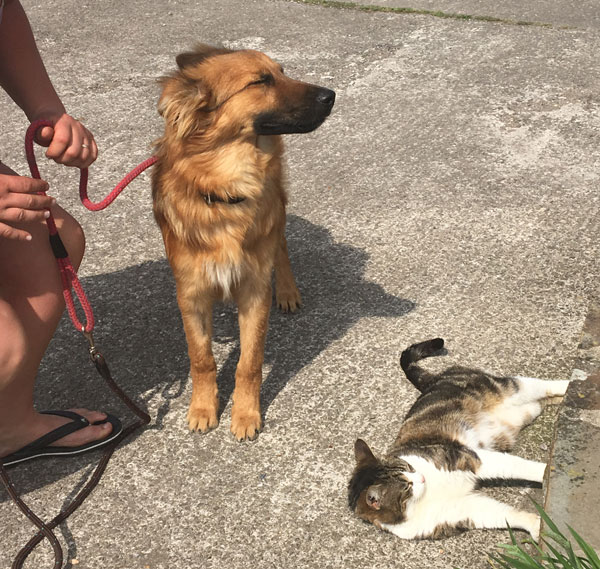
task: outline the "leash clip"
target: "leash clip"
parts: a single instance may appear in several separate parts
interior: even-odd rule
[[[89,349],[88,349],[91,361],[95,363],[98,352],[96,348],[92,332],[87,332],[83,326],[82,329],[82,333],[87,340],[89,344]]]

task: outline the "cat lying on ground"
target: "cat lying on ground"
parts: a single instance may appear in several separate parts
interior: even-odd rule
[[[522,377],[496,377],[481,371],[462,367],[453,367],[438,374],[429,373],[415,364],[420,360],[433,355],[443,348],[444,341],[438,338],[411,346],[401,354],[401,366],[407,377],[422,393],[408,413],[389,453],[383,459],[376,458],[366,443],[359,438],[355,445],[356,466],[348,488],[349,505],[357,516],[404,539],[443,538],[472,528],[504,528],[508,525],[528,531],[535,540],[539,539],[539,517],[535,514],[516,509],[476,491],[478,481],[488,479],[513,479],[542,482],[546,465],[508,454],[521,428],[539,415],[542,408],[541,399],[565,394],[569,381],[551,381]]]

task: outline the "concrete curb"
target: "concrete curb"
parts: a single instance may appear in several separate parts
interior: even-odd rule
[[[600,508],[600,359],[598,355],[600,344],[600,307],[594,305],[587,316],[579,348],[580,352],[578,368],[574,370],[572,379],[585,381],[573,381],[570,385],[558,415],[551,454],[545,507],[548,514],[568,536],[567,525],[572,527],[596,550],[600,550],[600,527],[597,522]]]

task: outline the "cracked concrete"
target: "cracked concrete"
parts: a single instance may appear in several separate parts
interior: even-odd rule
[[[68,109],[94,132],[102,154],[90,170],[92,200],[106,194],[131,168],[146,158],[163,125],[156,111],[157,77],[174,67],[174,55],[199,41],[260,49],[277,58],[290,75],[336,89],[337,101],[331,118],[314,134],[286,137],[290,200],[288,238],[291,259],[305,304],[295,317],[272,312],[267,346],[263,398],[265,430],[255,443],[239,445],[229,435],[229,401],[238,349],[235,310],[229,305],[215,309],[215,347],[224,411],[219,428],[205,436],[188,433],[184,420],[190,392],[185,342],[160,235],[152,219],[148,175],[136,180],[109,209],[92,215],[77,202],[77,173],[43,163],[41,169],[56,197],[82,221],[89,245],[80,276],[96,311],[98,343],[120,384],[152,413],[152,426],[118,449],[98,489],[57,533],[67,551],[67,567],[149,569],[183,567],[414,568],[488,568],[487,551],[509,538],[504,531],[476,531],[440,542],[404,542],[353,519],[346,506],[346,484],[353,465],[352,446],[358,435],[380,450],[388,446],[416,395],[399,370],[398,355],[410,342],[444,336],[450,354],[442,363],[458,362],[508,374],[567,379],[577,363],[579,336],[590,305],[599,296],[598,235],[600,40],[594,3],[538,2],[531,4],[412,0],[409,6],[552,23],[546,27],[334,8],[277,0],[183,0],[80,3],[73,0],[24,1],[50,74]],[[127,413],[96,378],[82,340],[64,320],[40,371],[36,400],[40,409],[83,405]],[[98,455],[86,455],[71,461],[46,460],[12,470],[12,476],[32,509],[49,518],[87,477]],[[33,530],[0,492],[0,567],[7,567]],[[25,173],[22,143],[27,121],[4,95],[0,150],[4,162]],[[557,406],[552,404],[519,441],[517,455],[547,461]],[[529,509],[529,495],[541,499],[540,489],[502,487],[488,491],[496,497]],[[52,566],[49,547],[39,547],[30,559],[29,567]]]

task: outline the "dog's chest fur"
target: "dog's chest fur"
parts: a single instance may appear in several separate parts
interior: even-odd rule
[[[232,289],[238,285],[243,271],[243,267],[241,263],[227,262],[215,262],[211,260],[205,260],[202,267],[205,279],[217,290],[221,290],[223,299],[229,299],[232,295]]]
[[[177,175],[171,170],[155,193],[155,213],[162,231],[172,267],[189,292],[208,286],[224,299],[230,298],[234,289],[248,273],[271,273],[276,247],[283,231],[286,196],[282,188],[279,159],[280,142],[263,142],[266,147],[234,165],[222,157],[220,164],[228,173],[227,177],[206,169],[202,164],[186,169],[185,175]],[[204,187],[217,187],[211,176],[220,178],[219,188],[227,195],[244,196],[245,200],[236,204],[217,203],[207,205],[201,195]],[[170,192],[159,191],[166,184],[170,185]],[[267,154],[266,149],[273,151],[275,156]]]

